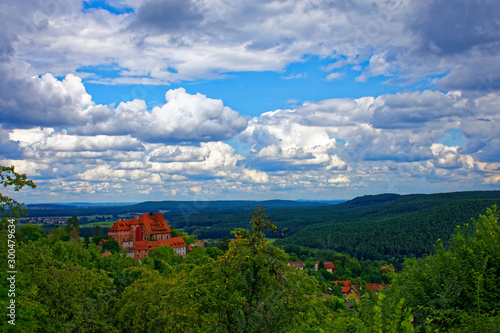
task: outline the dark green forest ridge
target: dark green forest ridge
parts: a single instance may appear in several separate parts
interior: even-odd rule
[[[292,234],[285,238],[281,243],[328,249],[352,255],[361,259],[382,259],[410,257],[414,256],[419,257],[432,252],[437,239],[444,239],[444,246],[457,227],[470,222],[470,216],[478,216],[487,207],[500,204],[500,191],[477,192],[465,192],[406,195],[386,194],[360,197],[339,205],[309,209],[298,209],[294,218],[307,220],[307,224],[298,228],[298,221],[291,221],[292,217],[284,216],[278,224],[282,228],[286,223]]]

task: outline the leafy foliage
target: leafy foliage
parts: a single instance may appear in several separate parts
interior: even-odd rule
[[[0,185],[3,185],[5,187],[9,186],[13,186],[16,192],[20,191],[23,187],[27,186],[33,188],[37,188],[33,181],[28,179],[26,175],[17,173],[14,166],[0,166]],[[27,211],[24,207],[24,203],[20,203],[17,201],[0,193],[0,216],[2,220],[1,228],[5,228],[6,224],[6,218],[16,218],[27,215]]]
[[[26,225],[21,227],[20,227],[16,230],[17,236],[18,241],[26,243],[29,241],[36,241],[39,239],[47,237],[43,230],[40,226],[36,226],[30,223]]]
[[[10,331],[21,332],[292,332],[493,332],[500,326],[499,303],[500,252],[498,214],[495,206],[469,225],[457,228],[450,242],[438,242],[435,253],[421,259],[408,259],[400,272],[381,270],[381,266],[395,267],[398,260],[361,260],[328,248],[314,249],[294,244],[276,247],[265,236],[282,234],[261,206],[250,210],[251,220],[247,229],[236,228],[232,233],[233,239],[226,238],[211,248],[196,247],[183,259],[174,255],[173,248],[160,246],[150,251],[149,257],[138,261],[118,251],[108,256],[103,256],[95,243],[71,241],[71,232],[76,228],[74,218],[69,228],[56,228],[46,237],[41,236],[39,228],[30,225],[20,228],[18,233],[24,239],[17,249],[17,262],[16,299],[18,320],[15,327],[8,327]],[[348,279],[354,284],[365,282],[388,282],[393,278],[395,284],[382,293],[360,291],[359,300],[352,294],[349,300],[331,280]],[[402,198],[389,195],[382,198],[366,198],[350,203],[366,213],[373,209],[398,210],[398,206],[382,208],[389,203],[396,203]],[[332,261],[337,268],[334,273],[295,269],[287,265],[291,259],[305,261],[308,269],[318,261]],[[0,234],[0,255],[7,256],[7,238]],[[0,264],[0,279],[7,282],[7,264],[4,260]],[[2,282],[0,305],[5,308],[7,286]],[[95,237],[94,241],[112,244],[106,235]],[[0,330],[7,331],[7,323],[2,321]],[[332,294],[327,293],[327,287],[332,287]]]
[[[478,220],[473,222],[472,228],[467,224],[464,231],[458,226],[455,234],[452,238],[447,249],[438,240],[436,253],[423,259],[410,259],[405,261],[405,269],[397,275],[394,283],[396,292],[406,299],[407,305],[415,309],[415,315],[420,323],[425,323],[427,318],[432,317],[435,325],[445,329],[453,329],[463,324],[464,318],[469,319],[484,315],[494,315],[494,311],[499,309],[500,303],[500,292],[497,288],[500,284],[500,227],[498,223],[498,217],[497,206],[487,210],[487,215],[480,215]]]

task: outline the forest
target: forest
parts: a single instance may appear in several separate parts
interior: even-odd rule
[[[490,332],[500,329],[499,301],[500,253],[498,214],[496,206],[489,209],[469,226],[457,229],[445,248],[440,240],[436,244],[436,253],[419,259],[407,259],[400,271],[384,274],[385,282],[392,282],[385,291],[365,292],[351,305],[341,293],[326,293],[327,274],[297,269],[286,265],[296,253],[311,254],[300,247],[276,247],[266,240],[264,232],[280,233],[261,207],[252,211],[250,229],[234,229],[233,240],[221,242],[219,247],[197,247],[184,259],[174,255],[173,248],[160,246],[140,263],[118,251],[109,256],[102,256],[101,251],[93,241],[81,241],[72,228],[57,228],[47,236],[38,226],[25,226],[17,229],[15,289],[15,326],[3,319],[2,330],[10,332],[311,332]],[[337,257],[336,264],[344,270],[343,276],[331,276],[330,280],[361,274],[364,280],[371,265],[341,254],[330,253]],[[9,268],[5,259],[1,264],[1,306],[6,310],[9,305]],[[1,241],[2,257],[7,259],[9,246],[8,220],[4,219]]]
[[[70,217],[64,227],[53,229],[48,235],[41,227],[30,224],[16,227],[16,218],[27,213],[21,204],[2,195],[3,208],[0,229],[0,252],[5,260],[1,261],[0,305],[7,313],[0,325],[5,332],[329,332],[494,332],[500,330],[500,293],[500,237],[499,213],[496,205],[482,207],[481,214],[469,216],[446,238],[435,240],[433,252],[418,258],[406,258],[403,263],[393,257],[389,260],[363,259],[327,247],[313,248],[286,242],[285,232],[261,205],[250,209],[245,228],[235,228],[231,233],[232,238],[224,237],[210,247],[197,246],[184,258],[174,255],[173,248],[161,246],[150,251],[149,257],[138,261],[127,256],[108,241],[109,248],[99,245],[101,236],[80,238],[78,217]],[[390,195],[384,197],[364,197],[345,204],[357,206],[361,215],[376,209],[397,212],[405,203],[386,206],[390,201],[411,200],[412,196],[401,198]],[[1,181],[20,189],[25,186],[37,186],[20,175]],[[346,286],[345,280],[360,286],[355,295],[341,293],[341,285]],[[335,263],[336,272],[330,273],[320,264],[317,272],[310,267],[323,261]],[[173,227],[174,231],[190,244],[196,237]],[[306,266],[303,270],[287,265],[290,261],[304,261]],[[459,200],[466,211],[469,200],[490,203],[489,199],[471,199]],[[423,204],[431,209],[443,206],[435,199]],[[368,283],[384,284],[384,289],[368,289]],[[268,239],[269,234],[279,238],[273,242]],[[103,256],[107,249],[113,254]]]

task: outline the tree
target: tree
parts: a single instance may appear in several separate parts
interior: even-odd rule
[[[46,240],[47,243],[49,244],[53,244],[57,242],[58,241],[69,241],[69,237],[70,237],[66,232],[64,228],[61,228],[57,227],[51,231]]]
[[[85,248],[89,248],[88,247],[90,243],[90,240],[89,235],[87,230],[85,233],[84,240],[84,244]]]
[[[215,260],[220,256],[224,254],[224,253],[219,247],[213,246],[212,247],[208,247],[206,250],[207,255],[214,259]]]
[[[149,251],[148,255],[149,259],[154,261],[154,268],[162,273],[171,271],[171,266],[177,264],[181,262],[181,258],[175,255],[175,251],[172,247],[168,246],[159,246]]]
[[[215,261],[211,260],[193,270],[185,284],[172,299],[176,299],[183,308],[189,309],[191,317],[185,321],[189,326],[185,331],[250,332],[287,332],[301,322],[309,322],[304,318],[323,308],[314,297],[317,290],[317,283],[304,272],[287,266],[288,256],[280,249],[269,244],[265,238],[265,231],[277,234],[277,228],[266,216],[263,208],[259,206],[257,210],[252,210],[251,230],[237,229],[231,233],[237,238],[231,242],[227,251]],[[311,316],[316,321],[316,314]]]
[[[221,238],[218,243],[218,247],[223,251],[225,252],[226,251],[229,249],[230,240],[229,237],[225,236],[226,237]]]
[[[140,267],[134,267],[126,270],[131,274],[135,273],[137,277],[134,282],[124,289],[116,307],[115,327],[119,327],[122,332],[140,333],[149,332],[194,332],[196,331],[181,329],[188,325],[193,323],[183,323],[188,318],[187,312],[191,312],[191,309],[182,308],[178,298],[185,296],[173,293],[173,287],[181,282],[174,278],[167,278],[155,270],[151,270],[143,265]]]
[[[100,227],[101,226],[96,223],[95,222],[93,229],[93,242],[97,244],[94,240],[94,239],[98,238],[101,234]]]
[[[500,323],[500,317],[492,315],[499,307],[500,292],[497,287],[500,283],[500,227],[498,223],[498,216],[497,207],[493,205],[492,209],[487,209],[487,215],[480,215],[478,221],[472,220],[473,225],[470,231],[467,224],[464,233],[459,226],[446,249],[439,239],[435,254],[422,259],[406,259],[404,269],[394,279],[394,291],[406,300],[406,305],[415,309],[415,317],[420,323],[424,323],[427,318],[432,318],[434,324],[445,330],[466,325],[473,331],[477,331],[473,324],[468,324],[464,321],[483,323],[487,323],[491,320]]]
[[[18,270],[24,273],[19,275],[38,290],[32,297],[30,301],[35,301],[42,308],[44,315],[37,318],[40,331],[47,332],[117,332],[110,324],[111,308],[114,297],[114,288],[112,280],[105,271],[91,268],[95,264],[88,259],[97,258],[79,244],[71,242],[58,242],[53,246],[49,246],[35,242],[19,248],[18,253],[19,257]]]
[[[79,242],[80,240],[79,236],[80,228],[79,224],[78,223],[78,218],[75,214],[74,216],[67,219],[66,223],[65,230],[70,236],[70,241]]]
[[[112,239],[113,240],[108,240],[103,242],[102,246],[102,250],[105,251],[109,251],[112,253],[116,253],[121,251],[121,249],[119,244],[116,240]]]
[[[21,227],[17,229],[17,238],[22,242],[26,243],[29,241],[36,241],[41,238],[45,238],[46,236],[43,230],[40,226],[36,226],[30,223],[25,226]]]
[[[0,193],[0,215],[2,222],[0,229],[6,229],[8,223],[7,218],[16,218],[27,215],[27,211],[24,207],[24,203],[21,203]],[[32,180],[27,179],[26,174],[20,174],[16,172],[14,166],[7,167],[5,166],[0,166],[0,184],[5,187],[10,186],[14,186],[14,190],[18,192],[25,186],[36,188],[36,186]]]

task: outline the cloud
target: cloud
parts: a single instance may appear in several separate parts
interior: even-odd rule
[[[494,1],[380,1],[362,0],[346,1],[243,0],[227,5],[224,1],[114,0],[106,3],[120,10],[120,15],[104,9],[83,10],[79,1],[20,0],[3,4],[0,13],[0,118],[0,158],[3,163],[11,163],[36,176],[44,195],[59,193],[64,200],[76,192],[92,200],[97,192],[106,197],[142,193],[150,198],[201,195],[253,194],[257,198],[270,195],[290,195],[291,191],[313,196],[395,189],[408,192],[447,188],[491,188],[498,183],[500,152],[499,120],[500,44],[499,8]],[[283,78],[304,78],[305,82],[316,79],[307,59],[320,59],[327,81],[349,78],[342,73],[359,70],[358,83],[366,87],[380,81],[398,86],[389,89],[404,92],[370,96],[328,99],[305,102],[248,119],[218,100],[180,88],[166,91],[164,104],[151,109],[141,98],[112,105],[98,105],[86,90],[84,82],[111,84],[165,84],[224,78],[236,72],[276,71]],[[460,130],[465,141],[442,140],[450,128]],[[286,96],[294,105],[305,96]],[[103,69],[114,69],[108,77]]]
[[[48,151],[75,152],[87,151],[92,152],[100,152],[110,150],[124,150],[128,151],[141,150],[145,149],[138,140],[129,136],[106,136],[102,135],[94,136],[83,136],[69,135],[64,131],[56,132],[51,128],[34,128],[29,130],[15,129],[10,134],[10,140],[19,142],[19,145],[25,148],[30,148],[34,150]]]
[[[295,1],[239,1],[229,7],[221,2],[206,2],[171,0],[166,1],[152,0],[125,4],[134,8],[134,13],[114,14],[104,10],[82,11],[78,3],[57,1],[54,9],[41,1],[17,1],[12,13],[18,12],[24,15],[12,15],[7,25],[13,36],[21,36],[20,43],[4,52],[13,55],[16,50],[31,67],[31,72],[37,75],[50,72],[57,76],[75,72],[78,68],[114,64],[121,69],[117,77],[109,78],[96,74],[92,80],[114,84],[133,83],[162,84],[184,80],[192,80],[222,77],[224,73],[240,71],[276,71],[284,69],[289,63],[301,61],[304,54],[327,56],[338,54],[362,61],[358,56],[370,43],[387,45],[393,38],[393,31],[400,31],[400,18],[394,13],[394,5],[387,8],[393,12],[391,16],[375,15],[363,8],[371,8],[365,0],[360,0],[347,6],[343,6]],[[377,32],[374,36],[366,22],[374,22],[374,18],[378,19]],[[28,30],[22,16],[31,23]]]
[[[101,123],[80,127],[76,132],[84,134],[94,134],[102,133],[110,135],[121,135],[127,133],[149,142],[163,142],[167,143],[184,142],[216,141],[229,139],[246,128],[248,119],[223,104],[221,100],[208,98],[204,95],[198,93],[194,95],[188,94],[184,88],[178,88],[166,92],[165,97],[167,103],[161,106],[155,107],[150,111],[147,110],[145,101],[139,100],[119,104],[116,108],[113,116]]]
[[[267,168],[275,169],[276,168],[282,169],[304,166],[318,166],[330,164],[331,158],[329,153],[336,148],[336,140],[330,136],[325,129],[304,126],[297,122],[297,115],[294,111],[288,110],[279,110],[274,112],[265,113],[261,117],[253,119],[250,123],[248,128],[238,137],[242,142],[252,145],[252,151],[253,151],[251,164],[257,163],[262,167],[267,164]]]
[[[30,66],[29,73],[38,76],[49,72],[56,76],[63,76],[84,68],[91,81],[109,84],[164,84],[189,80],[222,78],[226,73],[244,71],[281,71],[291,63],[302,62],[305,55],[313,55],[332,60],[332,66],[324,66],[332,70],[336,66],[361,69],[358,81],[365,81],[374,76],[389,76],[387,82],[406,85],[435,76],[437,85],[451,89],[474,89],[482,83],[477,76],[488,78],[488,74],[493,74],[491,87],[497,91],[499,84],[498,47],[500,28],[496,20],[500,11],[494,0],[486,0],[479,3],[462,0],[458,2],[428,0],[419,2],[411,1],[374,2],[366,0],[355,0],[344,5],[337,2],[265,1],[239,1],[230,6],[218,1],[209,2],[172,0],[126,1],[115,1],[109,4],[118,8],[126,7],[134,10],[117,15],[105,10],[82,11],[79,2],[52,2],[21,0],[7,6],[2,17],[6,33],[0,40],[0,61],[17,57]],[[91,71],[90,66],[113,65],[119,69],[117,77],[106,77]],[[328,79],[340,78],[333,72]]]
[[[432,152],[436,159],[436,166],[443,168],[459,168],[464,167],[468,169],[472,169],[474,165],[474,159],[469,155],[461,155],[458,151],[458,147],[447,147],[442,144],[438,144],[434,143],[431,147]]]
[[[130,26],[131,29],[145,29],[157,33],[170,33],[188,29],[195,27],[202,21],[203,16],[197,5],[194,1],[178,0],[151,0],[144,1],[136,11],[136,15]]]
[[[2,119],[3,126],[7,127],[28,128],[34,126],[75,126],[98,121],[110,115],[111,111],[106,106],[95,106],[90,95],[86,91],[81,79],[71,74],[67,75],[63,80],[58,80],[50,74],[45,74],[40,77],[27,78],[26,74],[17,77],[9,70],[4,70],[5,77],[0,81],[0,115]]]
[[[333,81],[341,78],[345,75],[342,73],[335,72],[333,73],[329,73],[331,74],[327,75],[326,80],[329,81]]]
[[[419,47],[422,52],[435,53],[447,55],[467,52],[475,48],[489,52],[493,51],[490,47],[500,41],[500,26],[496,20],[500,15],[500,9],[497,2],[493,0],[486,0],[479,3],[465,0],[453,1],[426,0],[413,3],[413,9],[412,14],[407,23],[407,27],[420,39]]]
[[[331,184],[338,186],[343,186],[341,185],[348,186],[350,182],[350,181],[349,177],[345,175],[338,175],[337,177],[331,178],[328,179],[328,183]]]
[[[16,144],[22,159],[3,159],[0,163],[11,163],[36,176],[47,192],[87,195],[122,196],[132,192],[148,196],[157,195],[189,198],[194,194],[209,198],[233,194],[262,196],[273,192],[273,196],[306,195],[313,197],[329,195],[333,191],[349,189],[350,193],[365,193],[368,188],[383,191],[429,191],[429,187],[438,190],[442,184],[463,184],[463,189],[477,186],[494,186],[497,182],[499,158],[497,135],[492,129],[498,122],[497,106],[499,98],[495,93],[466,102],[461,94],[425,91],[418,93],[402,93],[355,99],[331,99],[315,102],[306,102],[294,109],[271,111],[250,120],[247,128],[235,137],[240,142],[251,146],[251,151],[246,156],[239,154],[229,144],[217,141],[190,143],[149,143],[133,134],[104,134],[92,135],[72,134],[65,130],[43,127],[5,131],[11,142]],[[115,120],[127,124],[153,113],[146,110],[145,102],[136,101],[116,107]],[[468,143],[454,146],[440,143],[450,128],[459,129]],[[182,100],[175,93],[194,97],[181,91],[174,91],[167,102]],[[124,131],[128,126],[122,126],[117,132]],[[207,98],[198,96],[203,102]],[[465,105],[474,107],[461,109]]]
[[[256,183],[267,183],[269,182],[269,178],[268,174],[264,172],[260,172],[256,170],[250,170],[245,168],[241,171],[243,171],[243,174],[253,182]]]
[[[210,177],[222,177],[236,169],[236,165],[239,160],[243,159],[242,155],[235,154],[234,148],[222,142],[209,142],[205,143],[200,143],[200,147],[181,146],[169,147],[163,147],[157,150],[153,150],[150,154],[152,157],[150,161],[152,164],[152,171],[171,174],[196,175],[202,175]],[[172,151],[177,151],[180,158],[172,160],[168,153]],[[203,158],[200,158],[200,153],[204,155]]]
[[[367,186],[367,183],[380,182],[387,179],[393,189],[399,184],[406,186],[413,180],[424,178],[433,183],[449,182],[455,176],[459,179],[471,178],[466,181],[472,185],[472,179],[481,179],[481,173],[471,175],[482,161],[495,162],[499,160],[497,135],[493,128],[498,123],[496,94],[478,98],[471,101],[456,92],[423,91],[382,95],[376,98],[366,97],[358,99],[332,99],[315,102],[307,102],[295,109],[268,112],[251,120],[247,129],[236,137],[242,142],[253,147],[244,164],[248,167],[266,172],[273,180],[284,177],[283,172],[294,174],[300,173],[315,174],[318,185],[348,185],[352,188]],[[451,128],[460,128],[467,141],[466,146],[447,146],[439,142]],[[299,175],[299,179],[305,180],[305,175]],[[491,168],[490,173],[497,172]],[[329,172],[333,175],[325,177]]]
[[[438,87],[442,89],[461,89],[472,92],[474,97],[494,92],[500,90],[500,66],[497,65],[500,61],[500,56],[496,55],[488,55],[476,58],[471,57],[462,61],[460,65],[454,67],[445,77],[438,81]]]
[[[393,128],[412,128],[420,126],[427,126],[431,122],[437,122],[443,119],[457,118],[467,115],[468,111],[461,103],[461,96],[460,92],[450,92],[446,94],[436,91],[427,90],[422,92],[404,93],[399,93],[392,95],[386,95],[378,97],[373,106],[374,108],[373,117],[370,123],[376,128],[388,129]]]
[[[201,146],[163,146],[160,148],[153,150],[150,155],[150,162],[163,162],[167,163],[172,162],[189,162],[196,161],[198,162],[203,161],[210,156],[210,148],[206,145]]]
[[[494,0],[475,2],[462,0],[454,2],[446,1],[427,0],[425,1],[411,2],[405,15],[405,29],[413,39],[410,49],[396,58],[399,69],[415,77],[439,74],[443,77],[436,80],[439,87],[443,89],[456,89],[473,90],[477,92],[486,93],[499,89],[499,74],[500,26],[496,19],[500,14],[500,8]]]
[[[497,130],[500,123],[500,94],[496,93],[491,94],[477,98],[470,103],[474,116],[463,119],[461,123],[461,128],[463,135],[468,142],[462,152],[473,155],[478,161],[485,162],[496,162],[500,161],[500,135]]]

